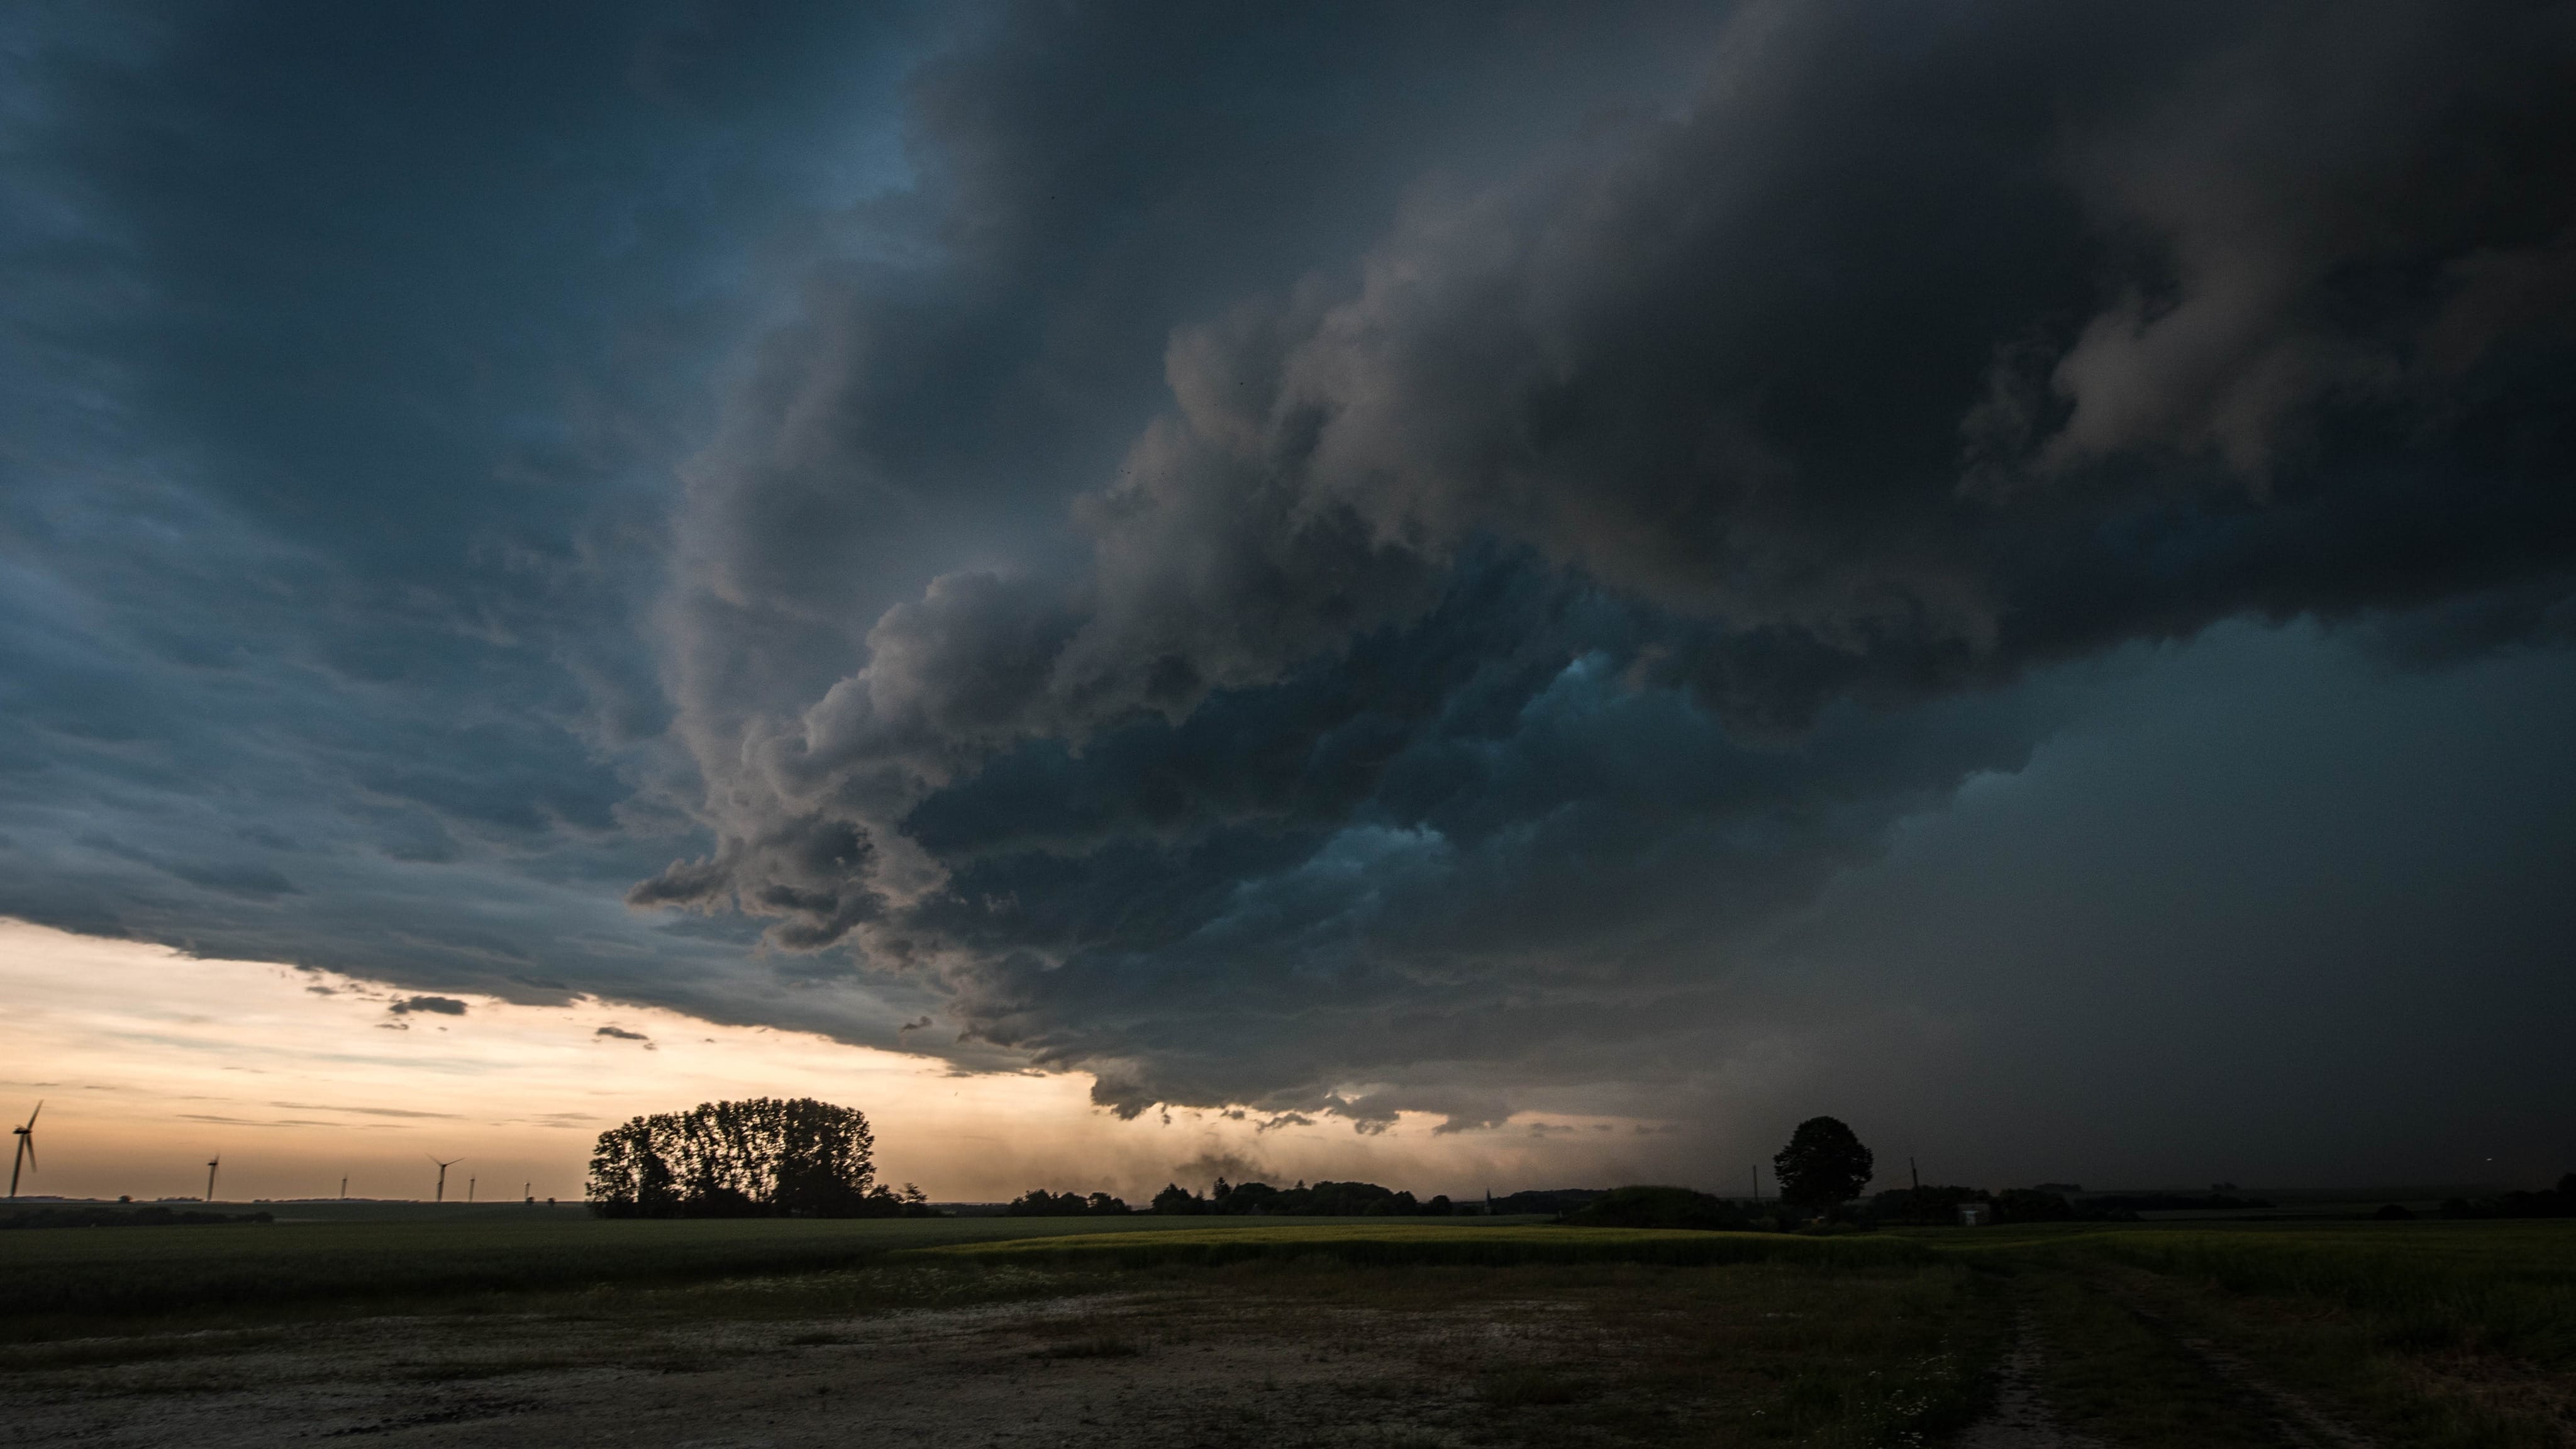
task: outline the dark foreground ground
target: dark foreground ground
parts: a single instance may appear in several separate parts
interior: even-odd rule
[[[2576,1445],[2576,1232],[2572,1224],[2422,1224],[1978,1231],[1745,1245],[1745,1262],[1657,1263],[1658,1239],[1527,1228],[1244,1227],[1226,1263],[1205,1230],[975,1245],[957,1228],[856,1238],[681,1223],[620,1235],[567,1224],[556,1238],[496,1240],[497,1261],[529,1266],[527,1286],[368,1291],[364,1238],[223,1236],[237,1230],[70,1230],[0,1241],[0,1307],[16,1282],[56,1295],[53,1308],[0,1318],[0,1445],[263,1445],[330,1440],[388,1445],[1814,1445],[2123,1446]],[[127,1261],[146,1277],[207,1287],[110,1312],[78,1310]],[[222,1264],[248,1257],[297,1290],[263,1299]],[[411,1236],[396,1254],[477,1248]],[[818,1240],[847,1260],[815,1264]]]

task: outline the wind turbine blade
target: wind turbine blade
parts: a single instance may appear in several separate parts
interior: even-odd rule
[[[25,1129],[31,1131],[36,1119],[41,1113],[41,1109],[44,1104],[41,1098],[25,1124]]]
[[[21,1138],[28,1166],[33,1169],[37,1167],[36,1155],[32,1145],[32,1135]]]

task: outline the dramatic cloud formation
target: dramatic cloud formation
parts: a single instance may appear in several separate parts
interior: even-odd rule
[[[2042,665],[2248,613],[2337,618],[2477,596],[2488,629],[2561,631],[2576,513],[2565,485],[2576,151],[2566,15],[2516,6],[2084,14],[2053,7],[1750,6],[1727,18],[1687,99],[1615,114],[1491,184],[1420,191],[1358,260],[1175,328],[1163,363],[1173,405],[1135,435],[1113,481],[1073,500],[1087,561],[952,571],[874,618],[845,678],[750,710],[740,676],[677,676],[720,847],[636,889],[639,904],[701,903],[775,917],[772,941],[928,968],[975,1034],[1098,1070],[1111,1102],[1242,1100],[1353,1111],[1335,1085],[1655,1029],[1725,961],[1729,944],[1973,771],[2015,767],[2046,723],[1981,693]],[[677,629],[684,657],[760,658],[776,627],[742,617],[744,579],[789,580],[829,535],[790,502],[867,475],[882,382],[850,359],[910,351],[872,292],[784,347],[750,397],[777,431],[702,458],[691,510],[731,551],[696,571]],[[1028,178],[971,169],[1030,149],[1019,115],[982,115],[948,143],[958,207],[984,226],[1026,186],[1084,193],[1083,157]],[[845,430],[828,462],[779,468],[818,414]],[[1121,235],[1098,266],[1133,265]]]
[[[2517,1021],[2576,934],[2551,733],[2576,698],[2576,10],[2562,4],[1700,4],[1456,5],[1271,9],[1134,5],[343,7],[66,11],[7,21],[6,315],[0,318],[0,913],[526,1004],[595,996],[994,1065],[1081,1068],[1122,1114],[1173,1104],[1377,1128],[1412,1110],[1482,1133],[1535,1109],[1631,1115],[1852,1091],[2016,1043],[1996,1079],[2046,1081],[2047,1042],[2151,965],[2129,952],[2175,914],[2119,853],[2027,900],[1977,881],[2013,847],[1954,823],[2008,779],[2035,836],[2095,815],[2131,775],[2201,782],[2227,766],[2120,723],[2206,696],[2346,742],[2368,810],[2341,845],[2278,838],[2238,874],[2393,870],[2436,837],[2491,866],[2481,906],[2416,901],[2415,954],[2345,956],[2364,996],[2492,926],[2462,993]],[[2285,978],[2325,972],[2308,901],[2229,915]],[[2029,925],[1993,991],[1957,952],[1967,899]],[[2204,817],[2134,811],[2134,849],[2158,860],[2227,853]],[[2279,749],[2239,794],[2296,817],[2327,752]],[[2466,751],[2514,764],[2518,788],[2429,784]],[[2511,699],[2510,718],[2421,703]]]

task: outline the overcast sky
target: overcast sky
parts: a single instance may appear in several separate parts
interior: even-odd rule
[[[1459,1173],[1462,1134],[1521,1144],[1572,1118],[1623,1125],[1626,1156],[1561,1162],[1720,1185],[1814,1111],[1979,1180],[2534,1181],[2576,1157],[2576,5],[2472,0],[1500,5],[19,4],[0,28],[0,913],[55,928],[534,1008],[621,1005],[1080,1080],[1102,1112],[1331,1128],[1386,1174],[1390,1128]]]

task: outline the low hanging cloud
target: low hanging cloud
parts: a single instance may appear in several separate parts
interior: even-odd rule
[[[430,995],[415,995],[392,1003],[387,1010],[397,1016],[418,1013],[458,1016],[466,1014],[468,1008],[465,1002],[454,998]]]
[[[869,619],[807,619],[800,663],[845,650],[841,678],[763,698],[690,662],[758,650],[742,579],[788,577],[818,538],[739,526],[829,474],[781,475],[782,434],[701,458],[693,507],[731,552],[682,584],[673,670],[717,848],[635,887],[632,903],[750,913],[788,951],[841,951],[934,982],[969,1035],[1097,1073],[1105,1104],[1226,1103],[1343,1113],[1365,1129],[1408,1107],[1475,1124],[1510,1115],[1486,1081],[1595,1073],[1677,1022],[1708,1021],[1739,949],[1971,773],[2017,769],[2054,721],[2006,688],[2037,670],[2238,618],[2409,619],[2437,653],[2442,609],[2478,615],[2453,648],[2566,635],[2576,524],[2565,394],[2576,370],[2576,101],[2566,15],[2543,7],[2384,2],[2352,7],[1745,6],[1709,44],[1695,93],[1600,120],[1485,185],[1421,189],[1353,263],[1284,278],[1173,328],[1163,356],[1168,402],[1073,507],[1083,558],[951,571]],[[772,358],[787,423],[839,404],[862,473],[870,406],[846,359],[896,339],[885,313],[856,303],[816,320],[831,346]],[[1013,119],[983,116],[961,153],[1003,148]]]
[[[406,1119],[455,1119],[459,1114],[418,1110],[284,1102],[272,1104],[282,1108],[304,1110],[324,1110],[359,1115]]]

